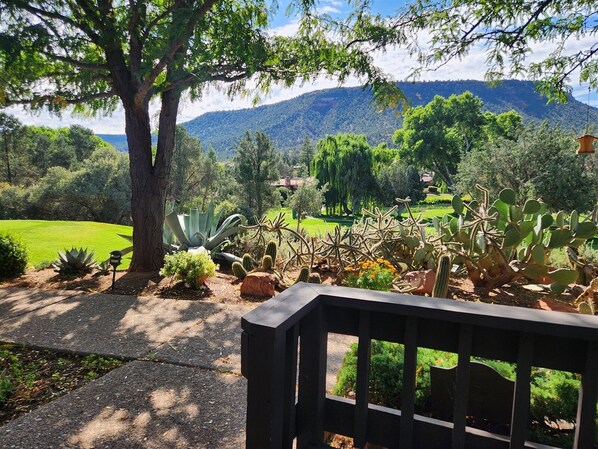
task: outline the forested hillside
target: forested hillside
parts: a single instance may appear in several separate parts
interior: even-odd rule
[[[199,138],[205,147],[213,146],[221,160],[234,156],[234,147],[246,130],[254,131],[261,130],[270,136],[278,149],[296,148],[308,137],[315,141],[327,135],[350,132],[367,135],[370,145],[385,142],[390,144],[393,132],[401,126],[402,120],[394,111],[377,112],[372,104],[370,93],[357,87],[329,89],[313,92],[279,103],[248,109],[207,113],[182,124],[192,136]],[[513,109],[523,115],[525,121],[535,120],[540,121],[547,120],[553,124],[560,124],[564,129],[580,132],[585,128],[587,106],[573,98],[566,104],[546,103],[546,98],[536,93],[532,82],[512,80],[494,88],[481,81],[447,81],[400,83],[401,87],[413,106],[426,105],[436,94],[446,97],[468,91],[481,98],[484,104],[484,109],[496,113],[504,112]],[[117,149],[125,151],[127,147],[126,135],[98,135]],[[590,108],[590,122],[598,123],[598,109]]]
[[[221,158],[230,158],[234,153],[234,145],[246,130],[261,130],[268,134],[279,149],[298,147],[306,137],[316,140],[328,134],[347,132],[366,134],[370,143],[391,142],[392,134],[401,124],[401,119],[392,111],[377,113],[371,101],[371,94],[357,87],[331,89],[309,93],[280,103],[248,109],[207,113],[183,124],[190,134],[201,139],[203,145],[214,147]],[[496,113],[504,112],[513,109],[523,115],[525,120],[545,120],[569,130],[582,131],[586,126],[586,105],[572,98],[567,104],[546,103],[546,98],[536,93],[532,82],[520,81],[507,81],[495,88],[479,81],[439,81],[434,82],[401,83],[402,88],[414,106],[427,104],[435,95],[448,96],[468,91],[481,98],[484,103],[484,109]],[[598,109],[591,107],[590,122],[598,122]]]

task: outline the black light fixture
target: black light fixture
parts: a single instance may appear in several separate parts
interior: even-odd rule
[[[119,250],[115,250],[110,252],[110,257],[109,262],[112,267],[113,267],[113,271],[112,290],[114,290],[115,284],[116,268],[120,265],[122,260],[123,252]]]

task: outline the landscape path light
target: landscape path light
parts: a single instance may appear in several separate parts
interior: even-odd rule
[[[113,273],[112,288],[110,289],[114,290],[115,284],[116,268],[121,264],[122,260],[123,252],[119,250],[115,250],[110,252],[110,264],[113,268]]]

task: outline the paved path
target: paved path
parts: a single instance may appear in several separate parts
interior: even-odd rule
[[[240,319],[251,308],[200,301],[188,301],[74,292],[55,292],[27,289],[0,289],[0,341],[58,350],[121,357],[132,361],[93,382],[0,427],[0,449],[92,448],[129,449],[145,448],[234,449],[244,447],[246,380],[240,376]],[[334,384],[337,371],[350,339],[332,335],[329,340],[328,389]]]

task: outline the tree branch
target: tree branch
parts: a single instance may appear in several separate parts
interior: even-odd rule
[[[201,7],[197,9],[196,14],[192,14],[185,27],[185,31],[182,36],[171,43],[169,49],[152,70],[142,85],[137,94],[145,96],[158,76],[173,59],[177,52],[188,40],[192,36],[195,25],[199,19],[205,15],[218,0],[205,0]]]
[[[2,103],[3,106],[21,105],[60,102],[69,105],[81,104],[100,99],[113,97],[117,95],[116,90],[112,89],[111,90],[83,96],[71,98],[65,98],[54,95],[46,95],[34,96],[30,99],[14,100],[7,98],[6,97]]]
[[[81,61],[65,56],[58,55],[54,53],[39,49],[39,53],[43,54],[49,57],[66,63],[73,66],[87,70],[96,71],[104,71],[108,70],[108,66],[106,64],[94,63],[90,63]]]

